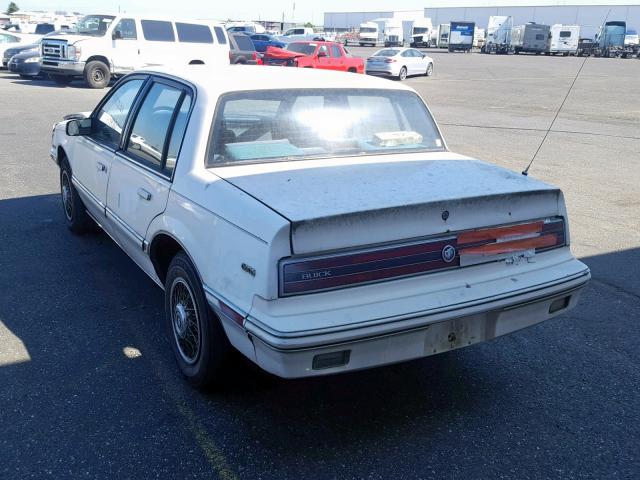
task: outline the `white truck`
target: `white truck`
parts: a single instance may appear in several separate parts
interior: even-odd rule
[[[511,50],[511,31],[513,27],[513,17],[509,16],[489,16],[485,45],[483,49],[483,53],[487,53],[508,54]]]
[[[431,18],[418,18],[413,23],[410,47],[415,48],[427,48],[431,46],[431,38],[433,27]]]
[[[374,22],[366,22],[359,25],[358,42],[360,46],[370,45],[374,47],[377,45],[379,33],[378,24]]]
[[[438,31],[436,47],[440,48],[448,48],[449,44],[450,24],[440,24],[438,27]]]
[[[108,86],[111,78],[144,68],[159,66],[181,67],[190,64],[202,64],[225,65],[229,63],[229,42],[224,26],[218,23],[161,19],[150,16],[114,15],[86,15],[74,29],[57,36],[49,36],[41,42],[42,71],[60,85],[68,85],[74,78],[83,77],[91,88],[104,88]]]
[[[402,21],[398,19],[390,18],[385,20],[384,27],[384,47],[390,47],[397,46],[402,47],[404,44],[404,33]]]
[[[550,54],[577,55],[580,35],[580,25],[569,25],[555,24],[551,26],[550,35],[551,33],[549,52]]]

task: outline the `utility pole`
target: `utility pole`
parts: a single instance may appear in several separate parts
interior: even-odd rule
[[[295,2],[293,2],[292,15],[292,25],[293,23],[295,27]]]

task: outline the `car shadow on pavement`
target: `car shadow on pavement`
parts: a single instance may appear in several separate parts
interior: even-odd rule
[[[179,453],[201,449],[210,461],[210,443],[233,470],[244,468],[242,459],[251,457],[255,471],[246,478],[277,476],[278,467],[293,465],[293,472],[317,473],[316,468],[344,468],[342,477],[367,476],[362,472],[380,471],[380,478],[393,476],[394,462],[422,463],[430,451],[453,451],[462,444],[476,455],[469,468],[484,455],[494,462],[505,449],[525,456],[543,438],[560,444],[586,415],[590,423],[579,425],[585,433],[620,442],[634,443],[618,427],[620,421],[630,421],[628,410],[602,407],[607,390],[615,389],[617,405],[638,400],[638,374],[628,371],[628,358],[637,365],[639,355],[634,343],[640,331],[638,318],[640,247],[583,259],[593,269],[595,280],[574,312],[508,337],[420,360],[361,372],[300,380],[282,380],[259,370],[248,361],[239,358],[224,387],[204,394],[191,389],[179,375],[163,327],[163,292],[102,232],[76,237],[65,228],[58,194],[0,200],[0,397],[3,452],[0,461],[8,469],[28,466],[33,458],[61,473],[68,455],[89,459],[88,472],[109,471],[115,463],[134,467],[126,473],[145,475],[150,468],[135,455],[162,456],[172,474],[183,477],[189,472]],[[589,440],[582,440],[576,448],[592,452]]]

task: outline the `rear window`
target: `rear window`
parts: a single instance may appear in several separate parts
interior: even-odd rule
[[[559,36],[561,37],[559,38],[566,38],[571,37],[571,32],[569,31],[561,31]]]
[[[399,53],[399,50],[395,49],[384,49],[375,53],[373,56],[380,57],[392,57]]]
[[[216,26],[214,29],[218,43],[222,44],[226,44],[227,42],[226,36],[222,28],[223,27]]]
[[[536,40],[544,40],[545,36],[542,34],[536,34]]]
[[[212,32],[208,26],[202,25],[183,23],[176,22],[176,26],[179,42],[196,43],[207,43],[209,44],[214,43]]]
[[[142,20],[141,23],[144,36],[145,39],[151,41],[156,41],[173,42],[175,39],[172,23],[167,21],[146,20]]]
[[[249,37],[245,35],[233,35],[239,50],[247,51],[251,51],[255,50],[254,44],[253,43]]]
[[[286,48],[287,50],[306,55],[312,55],[315,51],[317,44],[313,43],[290,43]]]
[[[263,162],[309,158],[352,156],[407,152],[443,150],[443,143],[432,118],[419,96],[407,91],[359,89],[291,89],[231,93],[223,96],[217,110],[208,151],[208,165],[248,162]]]

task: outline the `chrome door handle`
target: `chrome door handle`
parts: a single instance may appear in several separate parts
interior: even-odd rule
[[[151,193],[142,188],[139,188],[137,191],[138,196],[144,200],[146,201],[150,201],[152,197]]]
[[[106,172],[107,168],[104,164],[100,162],[96,162],[96,169],[100,172]]]

